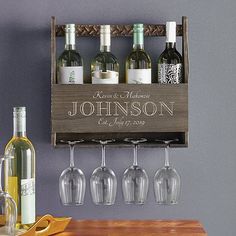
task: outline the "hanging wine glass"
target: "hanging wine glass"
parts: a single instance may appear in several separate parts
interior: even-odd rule
[[[16,232],[15,229],[17,218],[17,208],[16,204],[14,200],[8,193],[3,191],[2,186],[1,176],[2,168],[3,161],[5,161],[9,159],[14,158],[13,156],[9,156],[5,155],[6,156],[0,156],[0,215],[2,215],[4,220],[5,220],[4,225],[5,226],[0,227],[0,234],[1,236],[6,235],[14,236]]]
[[[74,157],[74,153],[75,145],[78,143],[83,142],[83,140],[78,140],[80,141],[69,141],[67,142],[69,146],[70,150],[70,166],[62,172],[62,173],[59,179],[59,191],[61,203],[66,206],[75,205],[82,205],[84,201],[85,192],[86,186],[86,181],[84,173],[80,169],[76,168],[75,169]]]
[[[179,199],[181,183],[180,175],[178,173],[174,168],[170,166],[169,157],[169,147],[170,143],[178,140],[157,140],[158,142],[162,141],[166,146],[165,147],[165,164],[163,168],[157,170],[157,171],[154,177],[154,189],[155,197],[157,204],[167,204],[165,205],[177,204]]]
[[[92,174],[90,180],[90,186],[92,198],[94,204],[99,205],[111,205],[115,203],[116,194],[117,190],[117,179],[113,170],[107,167],[106,164],[106,157],[105,148],[106,144],[107,144],[114,141],[115,140],[94,140],[92,141],[97,142],[101,144],[102,150],[102,159],[101,166],[95,169]]]
[[[130,204],[144,204],[146,201],[148,192],[149,184],[149,179],[147,174],[145,170],[138,165],[137,158],[137,152],[139,143],[146,142],[147,140],[143,138],[143,139],[138,140],[128,139],[128,138],[124,141],[132,143],[134,147],[134,154],[133,165],[126,169],[123,175],[122,184],[123,195],[125,203]]]

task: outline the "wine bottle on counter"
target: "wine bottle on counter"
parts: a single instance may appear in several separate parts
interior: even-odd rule
[[[111,40],[110,29],[110,25],[101,25],[100,28],[100,51],[91,62],[91,68],[92,84],[118,84],[119,82],[119,64],[117,59],[111,52]]]
[[[83,84],[83,61],[80,55],[76,50],[75,37],[75,24],[66,24],[65,29],[65,49],[63,52],[59,57],[57,63],[57,82],[60,84]]]
[[[34,223],[36,219],[35,206],[35,151],[31,141],[27,138],[26,133],[26,107],[14,107],[13,112],[13,136],[7,145],[5,149],[5,154],[12,156],[15,158],[5,160],[5,191],[9,193],[13,198],[16,202],[18,215],[17,228],[22,229],[22,228],[27,229]]]
[[[169,84],[167,83],[174,84],[178,84],[182,82],[182,57],[180,53],[176,50],[176,22],[167,22],[166,25],[166,47],[165,49],[160,56],[158,60],[158,82],[164,84]]]
[[[145,52],[144,47],[144,36],[143,31],[144,29],[143,24],[134,24],[133,29],[133,49],[131,53],[126,60],[126,83],[131,84],[151,84],[152,81],[151,76],[151,60],[148,54]]]

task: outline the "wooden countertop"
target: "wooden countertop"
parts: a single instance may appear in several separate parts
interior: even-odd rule
[[[76,220],[78,221],[72,220],[66,229],[63,233],[55,234],[58,236],[140,236],[188,236],[207,236],[207,235],[202,226],[198,221],[194,220]]]

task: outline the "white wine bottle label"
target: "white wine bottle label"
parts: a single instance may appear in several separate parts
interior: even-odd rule
[[[128,69],[127,76],[127,83],[130,84],[151,84],[152,79],[151,78],[151,69]]]
[[[178,84],[182,82],[182,64],[180,63],[176,64],[158,64],[158,82],[164,84]]]
[[[35,179],[33,178],[29,179],[22,179],[21,182],[21,223],[24,224],[31,224],[35,222]]]
[[[83,84],[83,67],[81,66],[68,67],[70,66],[66,67],[60,67],[59,70],[59,81],[57,81],[61,84]]]
[[[118,84],[119,82],[119,73],[115,71],[109,71],[109,70],[105,72],[99,71],[93,71],[92,74],[92,84]]]

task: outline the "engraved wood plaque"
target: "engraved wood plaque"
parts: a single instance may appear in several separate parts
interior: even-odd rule
[[[113,133],[113,136],[124,134],[138,134],[142,136],[147,133],[183,133],[188,132],[188,84],[170,85],[162,85],[158,84],[146,85],[129,85],[125,84],[113,85],[52,85],[52,133],[63,133],[86,134],[91,137],[95,134]]]

